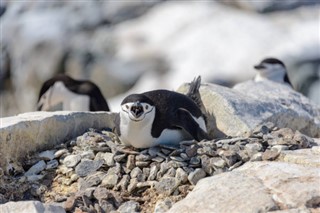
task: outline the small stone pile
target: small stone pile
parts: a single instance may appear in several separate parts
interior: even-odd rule
[[[182,141],[178,147],[166,146],[159,146],[146,149],[137,149],[122,146],[117,137],[110,131],[102,131],[90,130],[81,136],[55,147],[55,148],[26,158],[23,166],[14,165],[7,170],[13,176],[6,176],[2,174],[4,183],[0,185],[0,201],[37,199],[43,202],[52,202],[61,204],[67,212],[110,212],[114,211],[123,212],[164,212],[170,208],[172,204],[184,198],[197,182],[203,178],[232,170],[249,161],[276,160],[283,150],[292,150],[313,147],[313,139],[287,128],[279,129],[270,122],[258,128],[246,137],[229,138],[198,142],[194,141]]]

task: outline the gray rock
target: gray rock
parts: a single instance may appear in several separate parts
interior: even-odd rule
[[[58,161],[54,159],[55,160],[51,160],[47,162],[46,168],[47,170],[50,169],[54,169],[58,167],[59,163]]]
[[[83,160],[76,166],[75,170],[76,174],[82,177],[86,176],[93,172],[97,170],[102,166],[103,162],[102,160],[95,161],[89,160]]]
[[[178,182],[176,179],[177,178],[170,177],[167,177],[163,178],[158,182],[155,184],[155,188],[158,193],[161,194],[166,195],[168,196],[172,194],[178,186],[179,183]]]
[[[183,184],[187,182],[188,180],[188,175],[182,168],[178,168],[176,171],[175,177],[179,182]]]
[[[219,168],[224,168],[226,166],[226,162],[222,159],[218,157],[215,157],[210,159],[210,164],[211,164],[216,167]]]
[[[44,151],[38,154],[40,155],[37,156],[43,160],[53,160],[55,157],[54,153],[56,152],[52,150],[46,150],[48,151]]]
[[[106,188],[111,189],[116,186],[118,181],[118,177],[117,174],[107,174],[103,179],[101,185],[101,186],[105,186]]]
[[[129,193],[131,193],[137,188],[138,180],[136,178],[132,178],[131,180],[130,178],[130,182],[127,189]]]
[[[69,155],[65,157],[63,161],[63,164],[68,167],[71,168],[75,167],[80,161],[81,160],[81,156],[79,155]]]
[[[263,153],[260,152],[255,154],[250,158],[250,161],[262,161],[262,157]]]
[[[105,173],[101,172],[97,171],[99,172],[97,172],[93,174],[89,175],[83,179],[87,182],[86,183],[87,187],[90,187],[99,185],[105,177],[106,175]]]
[[[252,81],[248,81],[237,85],[232,89],[227,88],[211,84],[202,85],[200,89],[201,99],[207,112],[209,132],[213,135],[218,135],[213,132],[222,132],[227,135],[236,136],[245,136],[247,132],[251,132],[262,123],[271,122],[280,128],[287,127],[294,130],[298,130],[307,135],[314,137],[319,137],[320,127],[320,109],[314,105],[305,97],[286,86],[272,82],[260,82],[256,83]],[[177,91],[184,92],[188,91],[185,84]],[[282,104],[285,99],[287,104]]]
[[[320,191],[316,189],[316,183],[320,177],[318,168],[300,166],[291,163],[273,162],[250,162],[231,172],[225,173],[200,180],[192,192],[188,194],[186,198],[173,205],[169,212],[183,212],[187,211],[208,212],[248,212],[269,211],[278,210],[280,205],[284,208],[295,208],[308,205],[306,203],[318,196]],[[216,199],[216,194],[219,194],[221,199]],[[258,190],[259,196],[256,195]],[[248,202],[253,200],[256,202]],[[225,180],[229,182],[226,184]]]
[[[54,145],[60,144],[62,140],[65,141],[82,134],[89,128],[94,128],[99,129],[107,127],[112,128],[114,127],[114,120],[115,114],[104,112],[31,112],[12,117],[1,118],[0,137],[0,150],[6,150],[0,157],[0,162],[7,162],[7,160],[11,160],[15,162],[23,156],[25,156],[29,153],[42,149],[50,148]],[[22,145],[21,138],[25,141]]]
[[[119,211],[121,213],[125,213],[138,212],[139,210],[140,204],[138,202],[132,201],[128,201],[122,204],[121,205],[118,209],[117,211]]]
[[[62,149],[57,151],[54,153],[55,158],[59,158],[64,155],[68,153],[68,150],[66,149]]]
[[[133,155],[129,155],[127,159],[127,164],[126,165],[127,169],[132,170],[134,167],[135,169],[135,156]]]
[[[86,159],[93,160],[95,157],[95,155],[93,151],[91,150],[87,150],[89,151],[86,151],[80,154],[81,158],[82,159]]]
[[[280,154],[281,153],[277,150],[266,150],[262,155],[262,160],[275,160]]]
[[[246,144],[245,146],[245,149],[250,157],[251,156],[252,156],[258,152],[261,151],[262,147],[263,146],[259,143],[254,143],[250,144]]]
[[[36,182],[42,180],[44,177],[44,175],[27,175],[29,176],[25,176],[27,177],[27,181],[32,182]]]
[[[25,201],[13,202],[11,201],[4,204],[0,205],[0,212],[3,213],[16,213],[20,212],[33,213],[38,213],[42,212],[51,213],[65,213],[65,211],[62,207],[48,204],[44,204],[38,201]]]
[[[130,179],[129,175],[124,175],[118,184],[118,187],[121,188],[119,189],[123,191],[127,190],[128,184],[129,186]]]
[[[172,207],[173,203],[171,199],[167,197],[168,198],[163,199],[165,200],[160,200],[156,202],[154,210],[154,213],[164,213],[166,212]]]
[[[135,167],[131,172],[130,174],[131,178],[137,178],[139,182],[140,181],[143,181],[143,177],[142,179],[143,174],[142,170],[138,167]]]
[[[25,176],[29,176],[38,174],[39,173],[45,169],[46,167],[46,163],[42,160],[40,161],[31,167],[25,174]]]
[[[104,199],[108,199],[110,194],[108,191],[109,190],[104,187],[96,187],[93,193],[93,196],[99,201],[103,200]]]
[[[202,169],[201,168],[197,168],[197,169],[189,174],[188,177],[189,182],[193,185],[196,185],[198,181],[206,176],[206,172]]]
[[[103,156],[104,161],[105,159],[105,164],[109,166],[110,167],[115,165],[114,159],[112,158],[114,158],[114,154],[110,153],[104,153]]]
[[[152,165],[150,170],[150,174],[149,175],[148,180],[155,180],[157,176],[157,174],[159,170],[157,165]]]

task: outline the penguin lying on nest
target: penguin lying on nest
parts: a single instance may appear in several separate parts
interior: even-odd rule
[[[37,105],[39,111],[52,111],[61,110],[84,111],[109,111],[109,107],[106,101],[97,85],[90,81],[86,80],[76,80],[64,74],[60,74],[50,79],[43,83],[39,96]]]
[[[199,141],[209,138],[206,127],[206,119],[197,103],[198,91],[202,79],[199,77],[190,84],[189,92],[186,95],[171,91],[165,90],[155,90],[139,94],[132,94],[128,96],[122,101],[119,115],[116,120],[116,132],[124,145],[132,146],[136,148],[146,148],[162,144],[172,145],[176,145],[183,140],[192,139]]]

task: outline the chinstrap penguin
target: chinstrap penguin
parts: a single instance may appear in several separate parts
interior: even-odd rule
[[[288,77],[288,73],[286,68],[283,62],[278,59],[274,58],[267,58],[263,60],[258,64],[253,67],[257,70],[257,73],[254,79],[255,83],[256,82],[267,80],[276,81],[274,82],[282,83],[286,83],[290,85],[292,88],[292,85]]]
[[[171,91],[165,90],[154,90],[145,93],[128,95],[122,102],[120,112],[116,120],[116,132],[124,145],[131,146],[138,148],[146,148],[162,144],[172,145],[176,145],[183,140],[188,139],[194,139],[198,141],[209,139],[207,132],[205,118],[200,109],[194,101],[186,95]]]
[[[40,91],[37,106],[39,111],[52,111],[61,110],[84,111],[109,111],[109,107],[107,101],[106,101],[97,85],[90,81],[86,80],[76,80],[64,74],[60,74],[44,82]]]

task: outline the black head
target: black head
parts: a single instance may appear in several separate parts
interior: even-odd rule
[[[263,69],[267,68],[266,65],[279,65],[285,68],[285,64],[280,60],[276,58],[266,58],[263,60],[258,64],[253,67],[258,70],[261,69]]]
[[[154,107],[153,101],[149,99],[149,98],[142,94],[133,94],[128,96],[122,101],[121,105],[121,109],[122,111],[127,113],[132,120],[136,121],[143,119],[145,114],[149,113]]]

